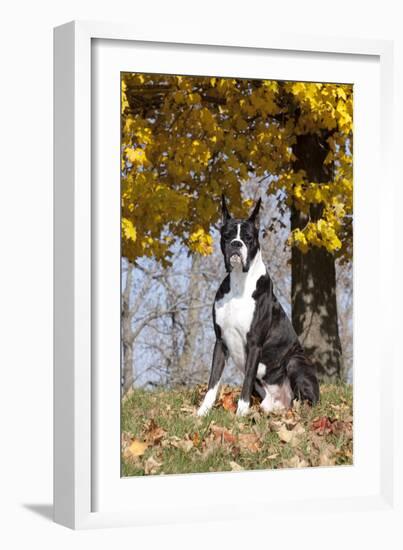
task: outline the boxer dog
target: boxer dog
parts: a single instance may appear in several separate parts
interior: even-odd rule
[[[291,407],[294,399],[316,404],[319,397],[319,388],[315,367],[306,355],[300,343],[291,323],[275,295],[272,282],[262,258],[259,242],[259,212],[262,199],[258,200],[249,218],[245,220],[233,218],[229,213],[224,196],[222,196],[221,248],[227,273],[217,292],[213,307],[213,320],[216,339],[213,355],[212,366],[207,392],[198,411],[199,416],[205,416],[214,405],[225,364],[229,356],[244,374],[244,379],[236,414],[242,416],[248,414],[252,391],[255,390],[262,400],[260,406],[265,413]]]

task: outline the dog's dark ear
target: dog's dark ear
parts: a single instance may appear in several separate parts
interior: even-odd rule
[[[225,224],[230,218],[231,220],[231,216],[229,212],[226,204],[226,200],[224,194],[222,194],[222,223]]]
[[[259,224],[260,222],[259,217],[259,213],[261,205],[261,198],[259,198],[248,220],[249,221],[253,222],[255,225],[255,226],[259,228]]]

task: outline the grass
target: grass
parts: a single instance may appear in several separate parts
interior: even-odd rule
[[[257,400],[253,403],[250,416],[238,418],[233,412],[240,389],[223,387],[219,402],[206,417],[198,418],[195,413],[206,390],[206,386],[184,389],[149,391],[137,388],[123,399],[121,415],[122,441],[122,476],[140,476],[150,474],[170,474],[298,467],[344,465],[352,464],[353,457],[352,412],[352,387],[347,385],[323,385],[320,401],[315,407],[297,403],[292,410],[266,415],[260,411]]]

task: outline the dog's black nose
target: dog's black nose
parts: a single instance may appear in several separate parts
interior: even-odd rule
[[[241,248],[242,246],[242,242],[237,240],[235,240],[231,242],[231,246],[234,248]]]

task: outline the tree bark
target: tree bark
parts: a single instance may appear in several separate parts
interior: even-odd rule
[[[201,296],[200,279],[201,256],[195,253],[192,257],[192,261],[188,292],[189,299],[185,325],[187,330],[184,336],[184,341],[182,351],[176,368],[173,369],[172,381],[172,385],[184,385],[188,383],[192,371],[194,367],[194,361],[197,342],[197,338],[199,331],[199,325],[200,311],[197,307],[200,303]]]
[[[130,309],[130,296],[132,285],[132,274],[134,266],[131,262],[128,262],[127,273],[125,287],[122,296],[121,325],[123,354],[123,375],[122,388],[123,394],[126,394],[133,386],[134,381],[133,362],[133,333],[131,325],[132,315]]]
[[[339,337],[336,292],[336,282],[335,261],[333,255],[323,248],[313,247],[304,254],[293,246],[291,258],[292,268],[291,302],[292,306],[292,319],[293,325],[307,353],[317,367],[320,380],[326,382],[334,382],[339,379],[343,370],[341,342]],[[309,181],[320,183],[331,182],[333,174],[333,165],[325,165],[324,160],[329,150],[325,135],[306,134],[297,137],[297,141],[293,148],[296,159],[293,166],[295,170],[304,170]],[[292,207],[291,212],[291,229],[303,228],[309,220],[308,216]],[[321,217],[323,205],[311,205],[310,217],[313,222]]]

